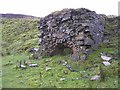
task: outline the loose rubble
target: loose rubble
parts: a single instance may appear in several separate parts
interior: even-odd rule
[[[22,61],[19,61],[17,60],[16,68],[20,68],[25,69],[28,67],[26,66],[33,67],[38,67],[38,64],[37,63],[33,63],[30,61],[28,61],[24,60],[22,65]]]
[[[53,68],[47,67],[44,69],[47,71],[52,69]]]
[[[108,61],[112,59],[113,58],[106,53],[104,51],[102,54],[101,52],[101,57],[104,61]]]
[[[67,63],[66,61],[62,64],[63,66],[67,65]]]
[[[31,48],[30,47],[29,52],[36,52],[40,49],[36,48]]]
[[[35,64],[29,64],[30,67],[37,67],[39,65]]]
[[[98,75],[93,76],[90,80],[95,81],[100,79],[100,76]]]
[[[101,55],[101,58],[106,61],[108,61],[112,59],[112,57]]]
[[[73,71],[73,70],[70,65],[67,64],[66,67],[67,68],[71,71]]]
[[[111,64],[107,61],[103,61],[103,64],[106,66],[110,66]]]
[[[61,81],[63,81],[67,78],[60,78]]]
[[[101,15],[97,14],[96,13],[95,11],[91,11],[87,9],[83,8],[79,8],[81,9],[64,9],[61,11],[57,11],[50,14],[40,19],[39,24],[39,28],[38,26],[39,32],[38,36],[39,38],[40,51],[39,56],[41,58],[46,55],[49,56],[54,56],[52,55],[63,53],[64,55],[64,52],[63,52],[65,48],[68,48],[72,50],[71,57],[74,60],[84,60],[88,57],[86,56],[91,53],[93,48],[97,48],[100,43],[102,42],[104,27],[104,20]],[[82,54],[79,53],[82,52]]]
[[[104,52],[100,54],[102,55],[101,56],[102,60],[104,60],[102,63],[106,66],[110,66],[111,64],[109,61],[113,58],[111,56]]]
[[[21,65],[20,68],[24,69],[28,68],[24,65]]]

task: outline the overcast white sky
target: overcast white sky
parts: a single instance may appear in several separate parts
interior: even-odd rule
[[[118,15],[118,4],[119,0],[0,0],[0,13],[7,13],[24,14],[31,15],[41,17],[45,16],[50,13],[54,11],[63,9],[64,8],[83,8],[81,7],[89,9],[93,11],[95,11],[99,14],[114,15]]]

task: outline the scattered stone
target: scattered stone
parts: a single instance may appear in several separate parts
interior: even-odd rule
[[[65,65],[63,66],[67,65],[67,62],[66,61],[61,65]]]
[[[103,61],[103,64],[106,66],[110,66],[111,64],[107,61]]]
[[[30,67],[37,67],[39,65],[37,64],[29,64]]]
[[[31,48],[30,47],[29,52],[36,52],[40,49],[36,48]]]
[[[67,64],[66,66],[70,71],[74,71],[73,70],[70,65]]]
[[[78,77],[75,79],[79,80],[82,78]]]
[[[100,76],[98,75],[93,76],[90,80],[95,81],[100,79]]]
[[[47,71],[53,69],[49,67],[46,67],[45,71],[46,70]]]
[[[63,81],[67,78],[60,78],[61,81]]]
[[[85,70],[82,72],[87,72]]]
[[[113,58],[105,55],[101,55],[101,57],[104,61],[108,61],[112,59]]]
[[[24,65],[21,65],[20,68],[24,69],[28,68]]]
[[[64,74],[68,74],[68,71],[66,70],[63,71]]]

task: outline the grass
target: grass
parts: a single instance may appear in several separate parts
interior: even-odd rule
[[[37,32],[38,34],[37,25],[38,19],[31,19],[33,20],[26,18],[28,19],[8,19],[4,18],[1,20],[2,24],[2,44],[1,42],[2,48],[2,55],[14,54],[19,53],[17,54],[22,53],[26,51],[31,47],[33,46],[37,46]],[[16,48],[13,48],[14,47]]]
[[[70,59],[69,55],[61,56],[60,55],[51,57],[46,57],[40,60],[38,59],[33,59],[28,57],[32,55],[28,52],[29,48],[34,47],[38,47],[37,38],[37,33],[38,33],[37,29],[37,25],[38,19],[2,19],[3,29],[3,30],[0,29],[1,32],[2,30],[2,38],[1,42],[2,48],[2,82],[3,88],[118,88],[118,69],[119,71],[118,64],[118,42],[117,35],[111,30],[115,28],[114,25],[112,27],[110,23],[114,24],[114,22],[106,22],[106,26],[105,33],[110,33],[111,35],[107,38],[111,39],[109,44],[101,44],[100,47],[91,54],[86,61],[80,61],[76,62]],[[27,69],[21,69],[16,68],[17,60],[22,61],[22,65],[24,60],[29,61],[33,63],[37,63],[39,67],[31,67],[27,66]],[[100,53],[102,52],[106,52],[112,55],[113,57],[111,61],[110,60],[111,65],[106,67],[107,66],[102,65],[102,60],[100,57]],[[103,81],[100,80],[96,81],[90,81],[90,78],[95,75],[100,73],[100,65],[105,75],[105,80]],[[77,72],[72,72],[63,65],[58,63],[61,61],[67,61],[68,63],[72,68],[77,70]],[[46,71],[45,68],[50,66],[51,70]],[[60,80],[61,78],[65,78],[64,82]]]
[[[9,87],[16,88],[23,88],[21,87],[28,88],[43,88],[43,87],[47,88],[47,87],[51,88],[55,87],[60,88],[91,88],[89,87],[98,88],[96,87],[103,88],[117,88],[118,84],[117,73],[111,69],[115,68],[116,70],[117,66],[117,61],[113,60],[112,63],[113,64],[109,67],[107,67],[103,66],[104,70],[106,70],[107,76],[106,74],[106,79],[104,82],[96,81],[90,81],[90,78],[94,75],[98,74],[99,72],[99,67],[97,66],[93,66],[93,64],[89,64],[90,62],[90,60],[89,60],[83,64],[78,68],[78,72],[70,72],[65,66],[61,65],[58,64],[59,60],[63,60],[67,57],[60,56],[56,56],[49,58],[45,58],[41,60],[29,60],[29,59],[26,55],[20,54],[22,55],[12,55],[4,57],[3,58],[2,62],[3,70],[2,78],[3,80],[3,88],[11,88]],[[28,68],[24,70],[22,69],[16,69],[15,64],[16,66],[16,60],[18,60],[18,59],[22,61],[26,60],[34,62],[38,64],[38,67],[26,67]],[[68,61],[68,62],[71,66],[76,66],[76,62],[72,61]],[[46,66],[49,62],[49,65],[46,67],[51,67],[52,69],[48,71],[45,70]],[[60,78],[66,78],[66,80],[64,81],[60,81]],[[95,61],[94,60],[94,65],[97,64],[99,65],[100,64]],[[88,69],[85,68],[89,66],[92,66],[92,68]],[[8,65],[9,61],[11,61],[12,64]],[[66,74],[62,71],[67,71],[68,73]],[[92,86],[90,85],[92,82]],[[79,78],[79,80],[76,79]],[[47,60],[49,59],[50,61]],[[71,64],[72,62],[72,65]],[[97,85],[98,84],[100,85]]]

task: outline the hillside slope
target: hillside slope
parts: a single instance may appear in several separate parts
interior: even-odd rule
[[[63,56],[55,56],[47,58],[48,57],[41,59],[43,60],[29,58],[30,53],[28,53],[28,50],[33,47],[38,47],[38,38],[37,33],[38,35],[37,22],[39,21],[38,17],[37,19],[28,19],[23,18],[13,19],[9,19],[3,18],[1,21],[2,25],[2,29],[0,29],[0,31],[2,31],[2,60],[2,67],[3,72],[2,76],[3,82],[2,80],[3,88],[118,88],[118,69],[119,71],[118,64],[118,35],[119,29],[117,25],[118,21],[117,22],[117,18],[114,18],[106,19],[105,31],[104,32],[105,37],[104,40],[107,40],[102,44],[101,44],[99,48],[91,54],[85,62],[79,61],[80,62],[75,62],[71,60],[70,61],[69,55]],[[28,67],[27,65],[27,69],[17,69],[16,67],[17,61],[22,61],[22,65],[24,61],[27,61],[33,63],[37,63],[39,67]],[[102,63],[102,59],[100,58],[100,54],[101,52],[105,52],[111,55],[112,55],[112,60],[110,61],[111,65],[106,67]],[[90,81],[91,77],[97,74],[101,74],[101,73],[101,71],[105,72],[103,73],[102,74],[105,75],[105,79],[102,81]],[[64,64],[66,61],[72,68],[76,70],[75,72],[70,71]],[[48,68],[52,68],[48,70],[45,69]],[[99,68],[102,66],[102,69]]]
[[[15,19],[9,19],[3,18],[1,22],[2,22],[2,48],[3,50],[2,55],[11,54],[21,53],[25,52],[28,48],[37,46],[37,25],[38,19],[28,19],[30,18],[24,19],[19,19],[21,18]]]
[[[0,14],[0,17],[5,18],[36,18],[36,17],[29,15],[17,14],[8,13],[6,14]]]

